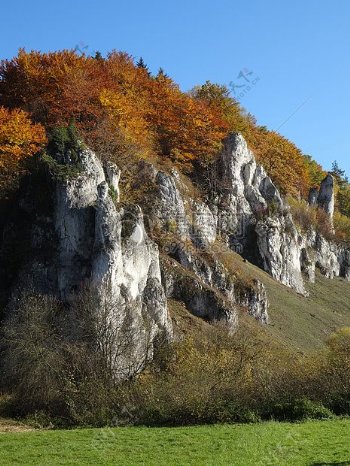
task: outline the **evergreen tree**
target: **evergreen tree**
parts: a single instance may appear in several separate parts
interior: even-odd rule
[[[349,180],[346,174],[345,170],[341,169],[335,160],[332,165],[332,169],[331,173],[335,179],[339,189],[337,193],[337,206],[339,210],[343,215],[350,216],[350,187]]]
[[[157,74],[156,78],[169,78],[169,77],[162,67],[160,67]]]
[[[148,68],[144,61],[142,57],[140,57],[136,64],[137,67],[140,68],[144,68],[142,69],[148,70]]]
[[[149,70],[147,65],[145,63],[142,57],[139,57],[141,58],[137,61],[136,65],[138,68],[143,69],[147,72],[148,76],[151,76],[151,74]]]
[[[101,52],[97,51],[95,53],[94,59],[99,60],[103,60],[103,56],[102,56]]]
[[[345,170],[341,169],[338,164],[335,160],[332,164],[332,169],[331,173],[336,179],[340,187],[343,187],[350,182],[346,174]]]

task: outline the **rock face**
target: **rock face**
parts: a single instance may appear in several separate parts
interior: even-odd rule
[[[316,188],[311,188],[309,195],[309,205],[314,206],[322,208],[329,216],[332,223],[334,212],[335,202],[334,183],[334,179],[332,175],[328,174],[322,182],[320,186],[320,189]]]
[[[267,200],[278,202],[282,205],[282,201],[277,190],[261,168],[257,168],[252,153],[246,154],[243,149],[239,156],[251,164],[251,175],[246,171],[241,178],[243,163],[240,159],[234,160],[226,152],[223,156],[224,167],[215,167],[215,178],[218,183],[217,173],[221,173],[222,182],[227,188],[224,193],[213,192],[214,201],[195,198],[182,181],[175,169],[170,173],[148,168],[147,172],[152,179],[156,189],[153,200],[144,206],[151,227],[172,233],[173,241],[162,250],[178,263],[176,275],[172,274],[171,285],[166,286],[167,296],[183,300],[194,315],[204,316],[207,321],[225,320],[232,327],[236,324],[238,310],[243,307],[248,309],[249,314],[264,323],[268,322],[268,301],[262,283],[246,283],[237,285],[229,276],[229,272],[219,258],[215,246],[220,238],[219,253],[227,245],[234,249],[236,238],[245,242],[245,229],[255,224],[254,212],[267,207]],[[202,299],[187,299],[185,291],[192,288],[194,296],[201,290]],[[258,172],[254,178],[254,186],[250,186],[249,176],[253,177],[254,168]],[[249,193],[248,194],[255,211],[251,207],[245,196],[245,187]],[[162,274],[166,279],[170,274],[169,268]],[[203,298],[210,295],[210,305]],[[192,273],[192,279],[188,281],[188,270]],[[259,190],[260,184],[266,200]],[[239,135],[240,141],[245,144],[244,140]],[[239,230],[243,224],[244,231]],[[230,138],[235,142],[237,138]],[[188,284],[184,288],[183,283]]]
[[[53,202],[52,230],[50,240],[55,243],[55,253],[44,263],[39,263],[37,257],[30,263],[22,273],[21,284],[30,282],[30,288],[45,293],[56,294],[61,301],[73,304],[86,289],[95,296],[90,300],[96,303],[97,311],[105,321],[101,324],[112,330],[111,350],[114,356],[116,377],[123,378],[141,369],[146,361],[152,356],[154,340],[161,335],[170,340],[172,333],[172,326],[168,315],[166,297],[161,282],[158,246],[146,234],[141,210],[138,206],[118,207],[110,195],[113,186],[113,193],[118,193],[118,184],[119,170],[114,166],[107,166],[105,174],[101,163],[91,150],[83,150],[80,154],[81,171],[78,177],[57,184]],[[36,226],[31,229],[38,248],[45,248],[45,234],[38,235],[40,227]]]
[[[309,256],[306,258],[306,262],[302,256],[302,265],[306,264],[312,272],[311,273],[310,281],[314,282],[315,269],[318,268],[321,273],[326,277],[330,279],[337,277],[342,277],[350,281],[350,264],[349,260],[350,256],[350,251],[347,247],[333,243],[327,240],[322,235],[312,232],[310,234],[303,238],[304,251],[309,251]]]
[[[322,236],[311,231],[307,235],[300,233],[293,221],[289,207],[283,200],[278,190],[264,170],[256,161],[253,153],[249,150],[243,137],[239,134],[232,134],[225,142],[224,148],[218,161],[211,169],[209,184],[206,197],[195,200],[174,169],[170,174],[153,170],[153,178],[158,191],[148,215],[164,229],[176,233],[183,243],[180,247],[176,243],[173,256],[181,265],[195,273],[198,278],[208,285],[224,291],[224,295],[236,303],[244,303],[227,280],[218,279],[218,261],[212,258],[210,266],[206,266],[202,256],[198,252],[195,260],[189,256],[184,245],[188,242],[207,253],[219,241],[261,267],[275,279],[292,288],[302,295],[307,295],[305,280],[314,281],[316,267],[327,277],[339,276],[348,277],[348,249],[327,242]],[[323,208],[332,219],[334,208],[334,196],[333,179],[330,174],[322,183],[319,192],[316,188],[310,194],[310,203]],[[257,313],[253,305],[248,305],[251,315],[256,315],[262,322],[267,320],[266,306],[262,306]]]
[[[88,291],[97,303],[96,312],[104,318],[106,327],[112,330],[115,346],[113,350],[116,377],[126,377],[140,370],[152,354],[155,340],[160,337],[172,339],[172,328],[167,309],[167,298],[182,301],[190,312],[210,322],[223,321],[233,332],[239,322],[240,311],[244,311],[262,323],[268,323],[268,300],[263,283],[246,274],[241,275],[239,265],[248,260],[261,267],[275,279],[306,296],[305,280],[314,281],[316,267],[329,279],[339,275],[350,280],[350,250],[344,246],[332,243],[311,229],[306,234],[299,231],[294,223],[288,206],[265,171],[257,162],[241,134],[232,134],[226,141],[220,157],[205,173],[198,173],[196,180],[200,190],[174,169],[166,172],[147,162],[142,162],[135,181],[152,187],[136,205],[120,204],[119,180],[122,175],[118,167],[111,163],[103,165],[92,151],[83,148],[79,154],[79,175],[55,183],[50,208],[40,212],[24,198],[19,204],[20,216],[26,216],[28,228],[28,247],[25,259],[18,268],[17,285],[40,293],[53,294],[73,308],[76,298]],[[333,179],[329,174],[319,188],[310,192],[309,203],[323,208],[332,219],[334,209],[334,192]],[[9,223],[2,244],[3,256],[15,227]],[[15,285],[11,295],[16,296]],[[52,193],[52,181],[48,191]]]
[[[262,167],[256,163],[254,155],[248,148],[246,142],[240,134],[236,134],[227,139],[218,168],[222,189],[217,195],[217,209],[219,213],[218,223],[220,232],[226,239],[227,243],[231,248],[244,255],[248,255],[255,250],[255,260],[274,278],[284,284],[294,288],[301,294],[305,294],[301,270],[300,256],[301,252],[297,230],[294,225],[290,214],[277,189]],[[223,209],[224,204],[227,208]]]
[[[150,216],[157,219],[166,230],[170,224],[183,241],[189,241],[197,247],[205,249],[219,240],[232,250],[257,263],[261,266],[277,280],[288,286],[295,288],[300,294],[306,294],[302,277],[301,250],[300,238],[287,207],[284,203],[277,189],[262,167],[256,163],[253,153],[249,150],[245,141],[240,134],[234,134],[227,139],[219,161],[212,169],[212,180],[206,200],[192,199],[181,182],[179,176],[158,172],[154,177],[158,190]],[[189,260],[184,260],[183,249],[177,258],[180,263],[195,272],[200,279],[212,285]],[[250,304],[249,309],[252,315],[259,316],[260,320],[267,321],[267,304],[258,311]],[[240,297],[236,296],[236,302],[241,303]],[[261,300],[252,298],[253,303]],[[223,287],[228,290],[227,284]]]
[[[283,202],[278,191],[261,166],[256,163],[253,153],[249,150],[243,137],[239,134],[233,134],[227,139],[220,159],[216,167],[217,175],[217,184],[213,196],[218,214],[218,228],[229,246],[235,248],[244,255],[251,246],[249,238],[255,227],[258,218],[265,215],[270,207],[278,211],[283,209]]]
[[[332,175],[328,174],[321,184],[320,189],[318,196],[317,202],[318,206],[322,208],[329,215],[331,219],[333,218],[335,201],[334,200],[334,180]]]
[[[256,226],[256,230],[258,237],[258,245],[259,251],[263,259],[263,268],[274,278],[284,284],[294,289],[301,294],[306,295],[302,273],[300,238],[290,216],[290,214],[285,217],[269,217],[263,221],[259,221]]]

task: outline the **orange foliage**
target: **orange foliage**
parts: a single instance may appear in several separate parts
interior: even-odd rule
[[[17,163],[22,159],[30,156],[37,152],[42,144],[46,142],[45,131],[41,125],[37,124],[32,124],[28,116],[24,111],[17,109],[10,111],[0,106],[0,167],[4,167],[8,164],[13,162]]]
[[[284,194],[289,194],[296,197],[301,196],[307,196],[310,185],[309,175],[306,162],[300,150],[291,142],[279,134],[273,131],[260,130],[256,138],[256,150],[258,159],[268,173]]]
[[[226,136],[228,127],[218,113],[211,110],[209,106],[203,101],[197,101],[186,94],[182,93],[178,87],[170,78],[161,75],[151,82],[150,93],[150,105],[146,116],[156,136],[156,140],[160,153],[165,156],[169,156],[174,160],[185,164],[197,159],[208,159],[220,149],[222,139]]]
[[[310,186],[314,181],[318,174],[318,166],[303,155],[299,149],[292,143],[275,131],[269,131],[265,128],[257,125],[255,119],[242,108],[237,101],[230,96],[230,91],[226,86],[215,84],[207,81],[204,85],[194,88],[192,92],[194,98],[206,101],[211,108],[219,112],[226,123],[230,131],[235,132],[241,132],[245,138],[248,144],[273,180],[284,194],[288,193],[297,197],[301,195],[306,196]]]
[[[27,52],[20,50],[16,58],[0,62],[0,104],[10,108],[18,107],[30,113],[33,121],[42,123],[49,129],[58,125],[67,125],[72,118],[87,141],[97,148],[105,139],[107,148],[115,146],[128,152],[128,144],[145,156],[152,152],[171,159],[186,169],[191,168],[198,161],[202,163],[210,161],[220,148],[222,140],[229,132],[240,131],[267,171],[283,193],[306,196],[309,187],[317,183],[323,171],[310,158],[304,157],[296,146],[279,134],[257,125],[253,117],[245,112],[226,87],[206,82],[203,86],[197,87],[189,94],[183,93],[175,83],[162,72],[156,77],[151,77],[146,68],[136,66],[132,58],[125,53],[111,52],[106,59],[78,55],[73,51],[65,50],[53,53]]]
[[[19,109],[15,109],[11,111],[3,107],[0,107],[0,188],[7,188],[21,171],[21,162],[25,159],[35,154],[46,142],[46,137],[44,128],[39,124],[33,124],[30,119],[27,113]]]
[[[2,61],[0,67],[0,75],[2,79],[0,86],[1,104],[11,108],[20,107],[31,114],[33,121],[40,122],[48,127],[65,124],[72,118],[84,125],[91,124],[99,115],[98,108],[99,96],[100,66],[96,66],[99,61],[83,56],[79,56],[72,51],[63,51],[45,54],[35,51],[28,53],[20,49],[18,56],[11,60]]]
[[[156,78],[150,77],[146,69],[135,66],[131,57],[123,53],[112,52],[106,59],[95,59],[91,57],[81,56],[72,51],[65,51],[45,54],[20,50],[19,55],[12,60],[3,61],[0,66],[0,103],[8,107],[19,107],[31,113],[34,121],[43,123],[47,128],[68,123],[73,117],[81,132],[89,134],[90,142],[101,121],[108,118],[115,133],[115,137],[137,145],[144,150],[156,150],[163,156],[169,157],[185,165],[189,162],[211,156],[219,149],[221,141],[227,132],[227,127],[217,112],[213,112],[204,101],[197,101],[181,91],[170,79],[163,74]]]

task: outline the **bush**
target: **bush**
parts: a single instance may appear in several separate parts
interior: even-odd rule
[[[78,137],[78,133],[74,124],[71,122],[68,127],[57,127],[50,131],[49,142],[47,147],[47,151],[43,151],[41,159],[45,164],[53,179],[57,181],[63,181],[78,176],[81,170],[79,154],[84,147],[84,146]]]
[[[293,219],[302,232],[306,233],[312,229],[319,233],[325,238],[329,240],[335,240],[339,239],[337,232],[337,225],[335,225],[336,233],[335,233],[329,216],[323,209],[311,206],[304,200],[299,200],[288,196],[288,202],[290,206]]]
[[[2,351],[2,369],[5,376],[1,381],[3,391],[12,394],[7,407],[12,415],[32,416],[39,412],[60,425],[106,425],[114,416],[118,409],[118,399],[115,380],[104,354],[110,350],[99,337],[98,345],[96,339],[97,333],[103,331],[106,338],[112,336],[106,333],[106,327],[102,328],[102,319],[97,321],[95,304],[91,299],[87,302],[81,299],[76,310],[64,306],[53,297],[27,294],[16,301],[16,305],[9,310],[9,315],[2,328],[0,344]],[[80,313],[83,320],[80,328],[74,320],[75,312]],[[73,324],[76,334],[73,338],[69,330]]]
[[[101,425],[112,424],[177,425],[225,422],[258,422],[262,419],[271,419],[295,421],[307,419],[326,419],[335,414],[350,414],[350,330],[346,328],[338,331],[329,338],[326,349],[313,356],[298,356],[269,341],[263,329],[257,325],[254,329],[241,324],[240,329],[232,336],[223,326],[206,326],[200,334],[193,332],[170,344],[159,343],[153,360],[141,374],[118,382],[114,375],[110,360],[107,356],[110,352],[103,342],[105,328],[95,319],[96,311],[103,316],[103,310],[97,308],[90,295],[86,293],[69,311],[53,298],[27,295],[20,299],[3,327],[1,341],[4,378],[2,382],[6,411],[13,415],[33,416],[58,425]],[[73,324],[76,331],[75,339],[67,338],[67,331]],[[74,314],[80,317],[80,327],[74,320]]]
[[[300,421],[310,419],[328,419],[334,416],[331,410],[325,407],[320,403],[312,401],[309,399],[304,397],[302,398],[293,400],[292,402],[287,403],[277,404],[273,407],[273,411],[271,414],[273,418],[279,421]]]
[[[350,243],[350,218],[338,212],[335,212],[334,217],[334,221],[335,235],[337,240],[348,244]]]
[[[66,127],[57,127],[51,130],[49,137],[49,141],[47,149],[49,155],[55,159],[59,163],[69,163],[73,164],[78,162],[79,158],[79,152],[81,149],[81,143],[79,140],[77,130],[74,123],[72,122]]]

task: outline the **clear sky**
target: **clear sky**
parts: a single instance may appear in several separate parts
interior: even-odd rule
[[[0,59],[15,56],[19,47],[45,51],[76,47],[92,55],[97,50],[104,54],[112,49],[126,51],[138,58],[142,56],[153,72],[162,67],[185,90],[209,80],[231,86],[232,94],[241,92],[240,102],[250,112],[256,116],[258,123],[280,132],[329,169],[333,160],[337,160],[350,176],[350,145],[349,122],[350,96],[350,0],[179,0],[175,1],[157,0],[102,0],[98,1],[66,0],[53,1],[45,0],[2,0],[0,20]]]

